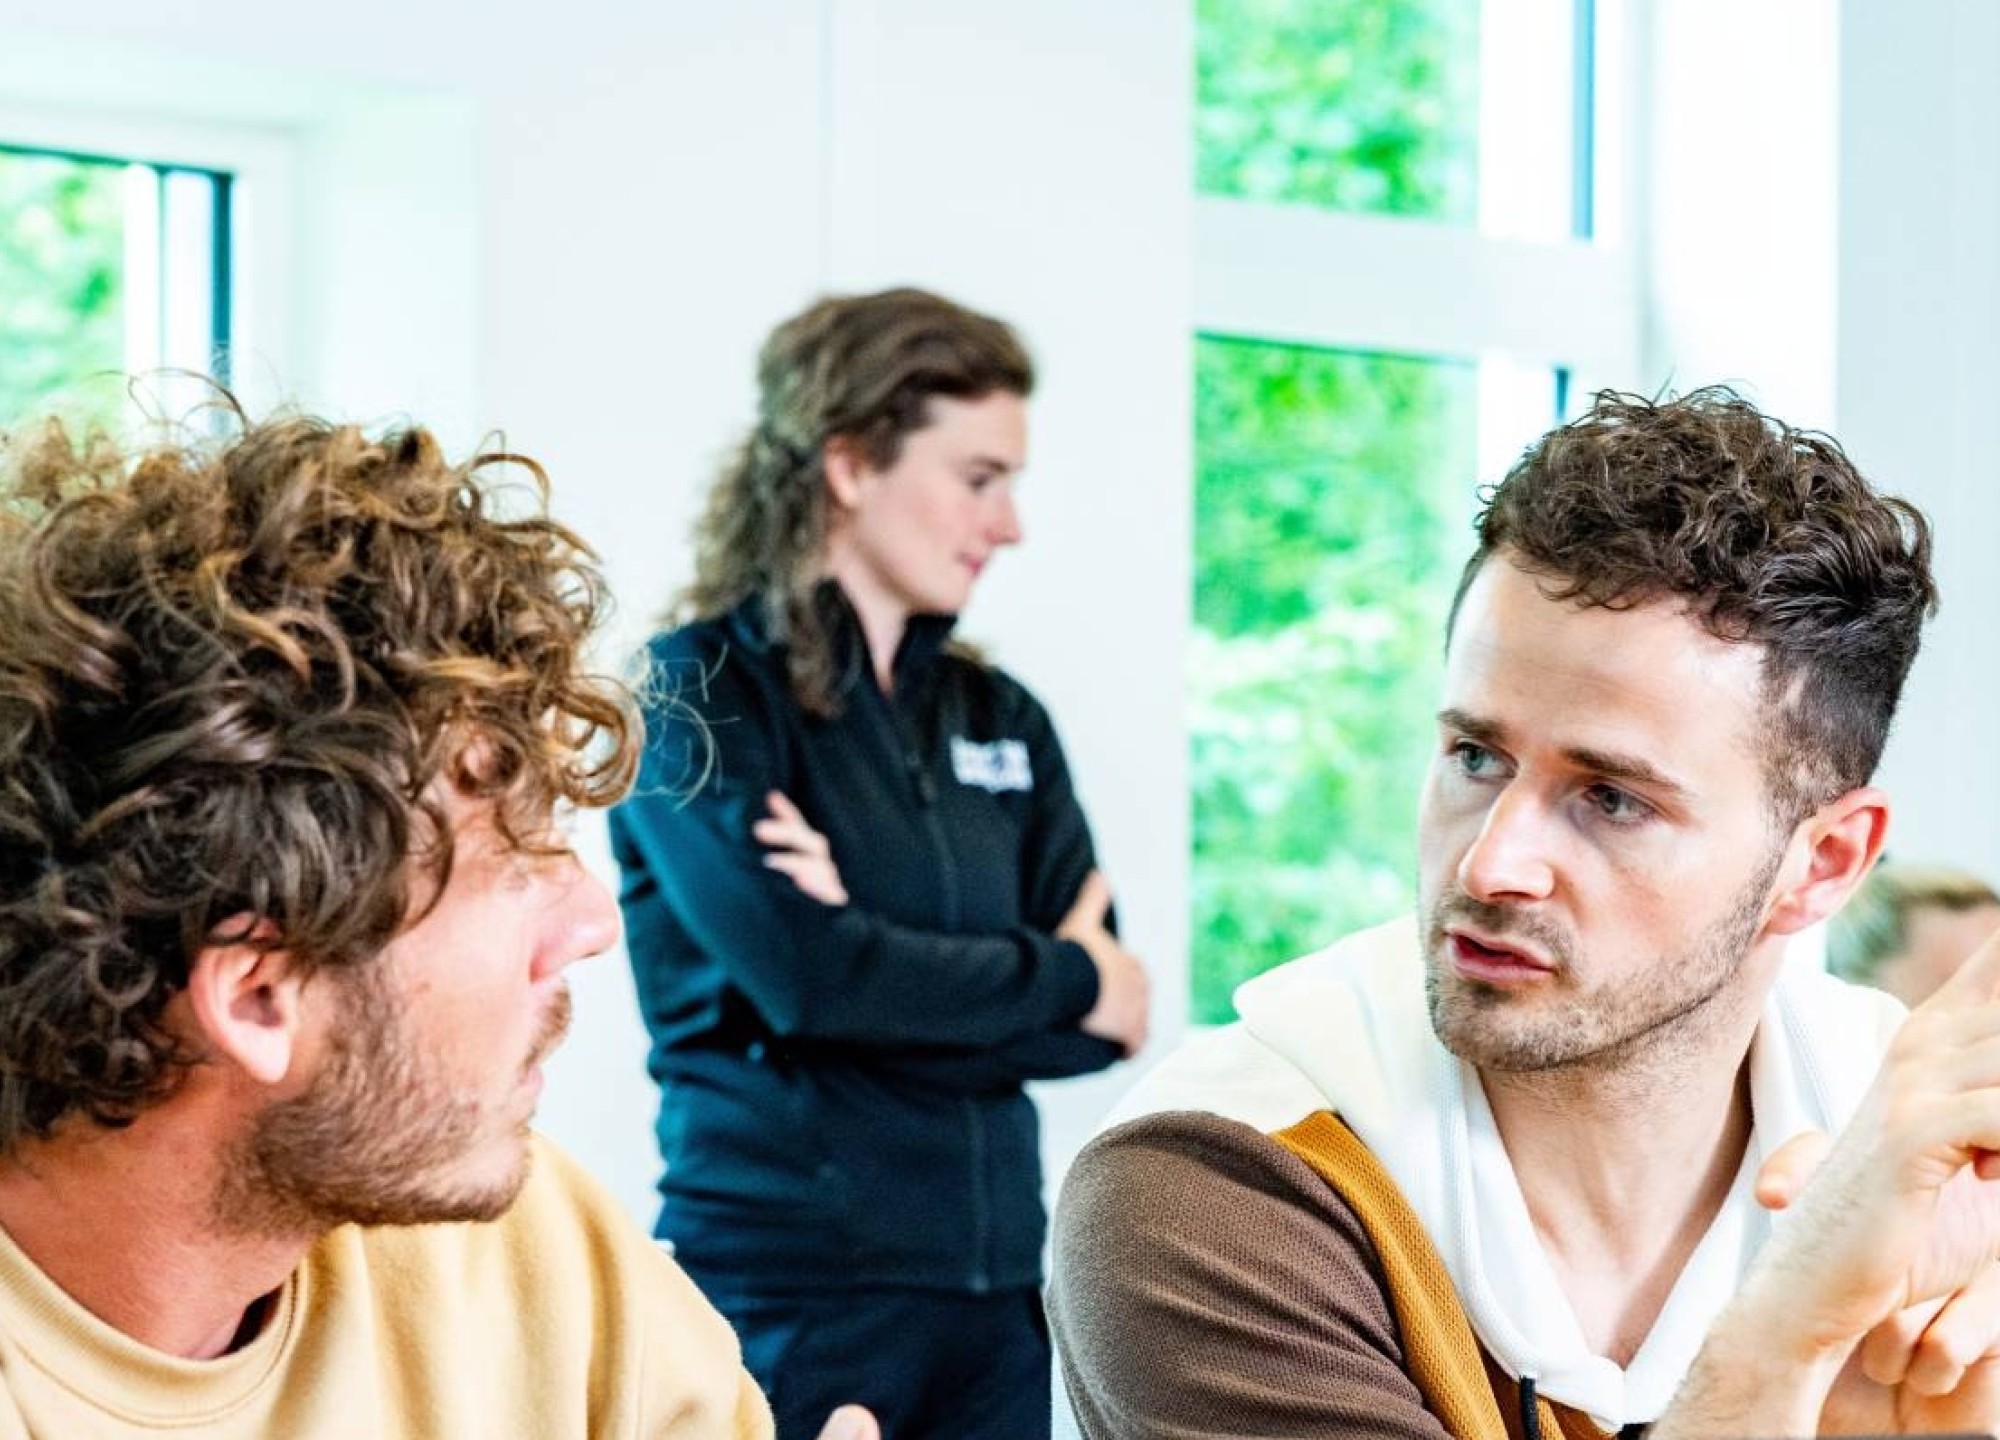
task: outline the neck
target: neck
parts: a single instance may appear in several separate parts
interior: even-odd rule
[[[1743,1022],[1715,1026],[1706,1037],[1660,1035],[1644,1056],[1623,1056],[1614,1066],[1529,1073],[1481,1072],[1481,1082],[1540,1240],[1593,1351],[1626,1365],[1645,1340],[1686,1264],[1728,1197],[1745,1155],[1752,1127],[1747,1056],[1757,1017],[1753,1010]]]
[[[885,591],[865,568],[851,563],[844,550],[836,547],[828,559],[827,574],[839,584],[858,620],[866,645],[873,675],[879,688],[886,694],[892,692],[895,661],[908,625],[910,611],[901,600]]]
[[[24,1147],[0,1164],[0,1225],[29,1259],[74,1300],[109,1325],[155,1350],[189,1359],[215,1358],[240,1344],[251,1308],[284,1284],[316,1236],[254,1237],[227,1231],[215,1215],[220,1150],[194,1145],[185,1130],[166,1121],[170,1100],[122,1130],[101,1130],[74,1119],[53,1139]]]

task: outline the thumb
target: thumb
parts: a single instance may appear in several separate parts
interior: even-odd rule
[[[1768,1210],[1776,1211],[1785,1209],[1792,1203],[1825,1159],[1832,1147],[1832,1140],[1824,1131],[1808,1130],[1793,1136],[1776,1149],[1759,1169],[1755,1183],[1756,1199]]]
[[[819,1440],[880,1440],[881,1434],[879,1424],[868,1410],[858,1405],[844,1405],[833,1412],[819,1436]]]

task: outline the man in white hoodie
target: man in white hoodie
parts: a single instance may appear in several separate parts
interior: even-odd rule
[[[1058,1211],[1050,1310],[1083,1433],[1091,1437],[1580,1436],[1652,1425],[1656,1435],[1792,1435],[1827,1429],[1982,1429],[2000,1418],[1995,1210],[1979,1177],[2000,1137],[2000,950],[1904,1025],[1893,1001],[1784,964],[1787,938],[1836,910],[1881,850],[1890,804],[1870,780],[1934,593],[1924,517],[1868,486],[1832,440],[1788,429],[1725,390],[1663,403],[1610,394],[1532,449],[1491,497],[1452,614],[1435,752],[1421,804],[1419,913],[1252,980],[1236,996],[1240,1020],[1163,1062],[1074,1166]]]

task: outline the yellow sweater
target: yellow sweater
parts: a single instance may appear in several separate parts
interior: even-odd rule
[[[627,1440],[770,1440],[770,1412],[743,1368],[734,1335],[680,1271],[571,1160],[538,1140],[530,1179],[514,1207],[499,1222],[400,1228],[340,1227],[315,1244],[281,1292],[253,1342],[216,1361],[186,1361],[140,1345],[77,1305],[0,1232],[0,1439],[92,1440],[168,1434],[210,1440],[367,1440],[403,1436],[413,1440]]]

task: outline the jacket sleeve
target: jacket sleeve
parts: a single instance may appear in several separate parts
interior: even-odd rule
[[[1067,1175],[1057,1207],[1048,1311],[1069,1395],[1085,1440],[1359,1440],[1448,1440],[1411,1380],[1375,1253],[1352,1210],[1301,1160],[1252,1128],[1210,1115],[1181,1112],[1150,1116],[1109,1131],[1085,1148]]]
[[[1096,969],[1081,947],[1026,924],[995,934],[948,935],[901,926],[853,906],[828,906],[803,894],[788,878],[766,867],[750,827],[764,814],[768,790],[785,788],[774,726],[741,687],[712,672],[711,728],[681,699],[648,704],[648,738],[636,792],[619,810],[623,831],[680,924],[780,1036],[890,1045],[990,1046],[1074,1024],[1096,1002]],[[717,759],[704,778],[700,758],[712,743]]]
[[[1015,682],[1006,679],[1024,709],[1022,725],[1028,737],[1034,785],[1023,847],[1021,912],[1028,926],[1052,933],[1067,914],[1088,874],[1096,866],[1094,847],[1055,728],[1044,707]],[[1081,1032],[1074,1021],[1004,1043],[987,1056],[994,1073],[1016,1082],[1068,1078],[1100,1071],[1121,1060],[1123,1051],[1114,1042]],[[1109,920],[1115,934],[1115,914]]]
[[[1023,840],[1021,912],[1028,924],[1052,933],[1066,917],[1088,875],[1096,866],[1094,843],[1075,791],[1063,748],[1047,711],[1027,692],[1021,691],[1034,783],[1032,806]]]

